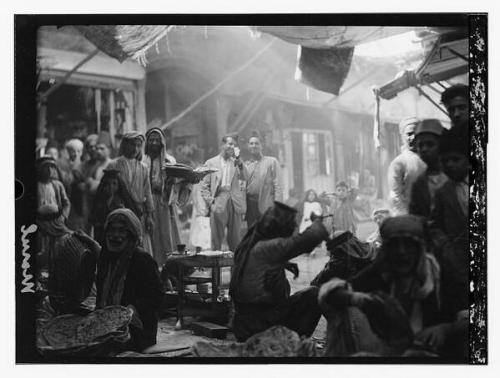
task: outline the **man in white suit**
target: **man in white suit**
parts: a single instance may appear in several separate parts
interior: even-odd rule
[[[206,161],[205,165],[209,168],[217,169],[217,171],[206,176],[203,181],[202,188],[202,195],[210,209],[210,220],[212,239],[212,246],[213,250],[220,250],[221,248],[226,228],[227,228],[227,242],[230,250],[234,251],[241,238],[241,231],[243,219],[246,212],[246,182],[249,176],[247,169],[239,157],[239,153],[234,154],[238,149],[238,142],[236,136],[226,136],[222,138],[221,153],[218,155]]]

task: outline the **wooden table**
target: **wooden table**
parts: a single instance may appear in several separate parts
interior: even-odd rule
[[[206,251],[199,254],[172,254],[168,256],[166,264],[173,263],[180,267],[177,271],[177,326],[181,328],[183,320],[183,316],[190,315],[196,315],[212,317],[226,316],[228,312],[230,303],[226,302],[218,302],[219,294],[219,288],[221,284],[221,268],[226,267],[232,267],[234,262],[232,252],[214,252]],[[199,293],[200,297],[207,297],[211,299],[210,303],[191,300],[185,290],[186,285],[208,283],[209,281],[212,285],[211,294]],[[195,277],[185,276],[185,270],[190,268],[211,268],[211,277]]]

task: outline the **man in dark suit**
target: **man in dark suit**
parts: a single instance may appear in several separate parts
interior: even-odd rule
[[[202,196],[207,203],[210,210],[210,221],[212,240],[212,248],[219,251],[221,248],[226,228],[227,228],[227,242],[230,250],[235,251],[236,247],[241,239],[241,233],[243,218],[246,212],[246,182],[249,176],[247,169],[239,157],[239,153],[235,153],[238,149],[238,142],[236,136],[226,136],[222,138],[221,153],[207,161],[205,165],[209,168],[215,169],[215,172],[206,176],[202,183]]]
[[[438,119],[425,119],[418,123],[415,129],[415,136],[417,152],[420,158],[427,164],[427,170],[418,177],[412,187],[409,208],[410,214],[426,217],[429,217],[434,206],[435,193],[448,179],[446,175],[442,172],[441,165],[439,158],[439,149],[440,139],[444,129]]]

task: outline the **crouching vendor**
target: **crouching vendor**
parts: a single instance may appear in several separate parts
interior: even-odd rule
[[[158,312],[163,298],[162,285],[160,279],[157,265],[153,258],[139,246],[142,233],[142,224],[138,217],[129,209],[117,209],[109,214],[104,225],[105,241],[98,263],[96,285],[97,289],[96,308],[102,308],[113,305],[127,306],[133,309],[134,315],[130,329],[132,338],[130,348],[139,352],[149,346],[156,344],[156,340],[158,321]]]
[[[438,345],[418,343],[423,333],[429,333],[425,339],[432,341],[439,338],[439,327],[433,327],[440,323],[440,270],[436,259],[425,250],[424,225],[420,217],[405,215],[386,219],[380,229],[382,240],[381,250],[374,262],[348,281],[334,278],[321,287],[318,299],[328,321],[326,356],[347,356],[362,352],[375,354],[379,356],[400,356],[410,349],[420,348],[422,354],[439,353]]]
[[[283,325],[301,335],[311,336],[321,316],[321,311],[317,302],[318,288],[308,287],[290,296],[290,286],[285,274],[289,260],[301,254],[310,252],[320,243],[328,238],[328,232],[321,218],[317,218],[310,227],[301,234],[291,236],[296,226],[296,210],[276,201],[248,231],[244,238],[236,249],[230,287],[230,294],[234,302],[235,312],[233,323],[233,331],[238,341],[243,341],[255,334],[265,330],[274,325]]]

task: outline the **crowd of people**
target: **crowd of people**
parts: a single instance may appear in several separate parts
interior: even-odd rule
[[[117,305],[129,306],[135,315],[130,349],[141,350],[156,343],[158,316],[164,293],[164,286],[159,273],[169,255],[182,241],[178,216],[180,208],[193,203],[189,243],[198,249],[221,250],[225,244],[235,254],[229,291],[235,309],[231,327],[239,342],[274,325],[284,325],[304,336],[311,336],[322,314],[328,320],[326,356],[344,356],[366,353],[382,356],[421,355],[466,357],[468,345],[468,172],[468,87],[456,84],[443,92],[442,101],[450,116],[451,128],[446,130],[437,119],[403,119],[399,127],[403,145],[402,151],[388,167],[389,207],[377,209],[372,213],[378,229],[365,240],[358,240],[353,204],[360,190],[343,181],[339,182],[332,193],[308,191],[302,202],[293,188],[284,202],[280,166],[276,158],[263,155],[262,137],[256,132],[248,139],[249,160],[243,161],[239,153],[238,136],[228,134],[222,138],[220,154],[205,161],[210,173],[197,183],[169,175],[166,168],[177,161],[168,153],[164,132],[152,127],[145,135],[134,131],[123,135],[118,156],[111,160],[109,142],[97,135],[89,135],[84,143],[76,138],[65,143],[67,158],[58,158],[56,150],[47,149],[47,155],[37,160],[38,190],[39,266],[48,270],[48,300],[57,315],[90,311],[81,303],[92,293],[96,298],[96,308]],[[285,269],[297,274],[297,265],[289,261],[298,255],[310,253],[324,241],[331,259],[311,285],[292,295]]]

